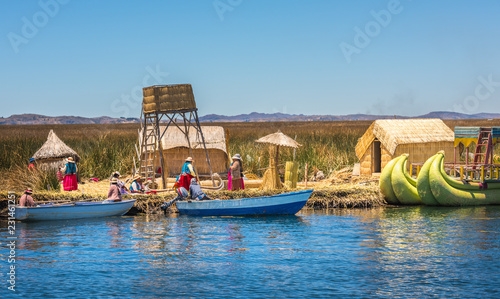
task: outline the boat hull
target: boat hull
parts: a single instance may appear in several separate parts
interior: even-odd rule
[[[181,201],[176,203],[180,214],[196,216],[230,216],[275,215],[292,215],[297,213],[303,208],[313,191],[314,190],[306,190],[302,191],[281,194],[273,196],[225,200],[195,201]]]
[[[488,188],[484,189],[479,183],[472,183],[464,184],[463,182],[454,180],[447,175],[444,170],[444,154],[439,152],[437,156],[433,161],[429,173],[429,180],[431,189],[434,196],[441,206],[466,206],[489,205],[500,205],[500,183],[494,183],[488,184]]]
[[[78,219],[113,216],[125,215],[135,203],[136,199],[128,199],[120,202],[114,202],[104,203],[100,201],[98,202],[87,202],[56,205],[44,205],[36,207],[20,207],[16,206],[15,216],[16,220],[29,221],[56,220]]]

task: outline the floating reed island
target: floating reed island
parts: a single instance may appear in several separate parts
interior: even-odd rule
[[[374,183],[360,184],[343,184],[315,189],[304,208],[308,209],[354,208],[366,208],[382,206],[386,204],[379,191],[378,184]],[[176,196],[174,192],[169,192],[165,193],[144,195],[124,195],[124,199],[131,198],[136,198],[137,200],[134,206],[128,213],[132,215],[142,213],[147,214],[154,214],[162,212],[160,207],[164,202],[174,198]],[[56,192],[42,191],[37,192],[32,195],[37,204],[41,204],[46,202],[65,203],[94,200],[99,201],[106,199],[106,194],[96,194],[76,192]],[[300,189],[284,190],[274,190],[268,191],[252,189],[237,191],[208,191],[207,194],[210,198],[217,198],[223,200],[251,197],[270,196],[292,191],[304,190],[301,187]],[[0,215],[4,216],[7,215],[8,201],[8,194],[5,190],[0,193]],[[23,193],[19,192],[14,194],[17,200]],[[175,207],[171,207],[169,212],[176,212]]]

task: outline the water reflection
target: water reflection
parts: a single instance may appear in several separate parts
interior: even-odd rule
[[[233,254],[242,255],[249,249],[246,239],[254,233],[254,229],[265,226],[267,238],[263,242],[268,245],[274,245],[279,249],[281,245],[290,243],[283,243],[282,239],[288,239],[288,228],[308,224],[299,216],[283,217],[191,217],[177,216],[169,217],[157,216],[153,218],[146,218],[136,217],[132,226],[133,236],[133,248],[139,253],[153,256],[154,260],[148,258],[144,260],[153,265],[160,266],[165,264],[189,259],[195,257],[200,257],[224,255],[229,252]]]
[[[20,292],[25,297],[32,295],[55,297],[52,292],[57,289],[62,294],[80,293],[92,297],[120,296],[145,297],[171,296],[176,297],[205,297],[224,296],[266,297],[273,293],[280,297],[428,297],[488,297],[484,294],[494,294],[498,273],[500,207],[445,208],[417,206],[352,210],[303,211],[296,217],[227,217],[145,216],[17,224],[19,267],[25,271],[19,282],[30,287]],[[30,284],[27,278],[34,275],[41,278],[40,284]],[[46,285],[55,280],[59,284],[52,290],[47,290]],[[6,226],[1,226],[0,236],[7,236]]]

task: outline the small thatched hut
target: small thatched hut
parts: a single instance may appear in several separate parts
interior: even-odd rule
[[[162,138],[161,142],[165,165],[164,166],[165,174],[170,177],[174,177],[178,175],[187,157],[190,156],[194,159],[194,164],[196,169],[199,174],[210,174],[210,171],[201,137],[197,130],[191,127],[189,130],[189,139],[191,143],[192,153],[190,151],[188,142],[184,134],[175,125],[169,126]],[[201,126],[213,173],[226,173],[229,166],[229,160],[227,150],[227,141],[225,132],[223,127],[217,126]],[[155,165],[161,165],[159,154],[157,155]],[[160,126],[160,130],[162,133],[166,127]]]
[[[56,169],[64,164],[64,159],[72,156],[75,162],[79,162],[80,156],[72,149],[68,146],[50,129],[47,140],[37,152],[33,156],[37,163],[37,167],[44,168],[52,168]]]
[[[444,150],[446,155],[445,162],[452,162],[454,159],[454,133],[441,119],[388,119],[374,121],[357,143],[355,150],[361,165],[360,173],[366,175],[381,172],[387,163],[394,158],[404,153],[409,153],[409,158],[407,164],[408,167],[411,163],[422,163],[440,150]]]

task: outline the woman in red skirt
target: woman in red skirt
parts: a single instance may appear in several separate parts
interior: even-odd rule
[[[70,158],[67,158],[67,162],[65,166],[60,170],[65,174],[63,182],[63,187],[64,191],[70,191],[77,190],[78,188],[77,178],[76,174],[77,172],[77,168],[75,163],[72,157],[68,157]]]

